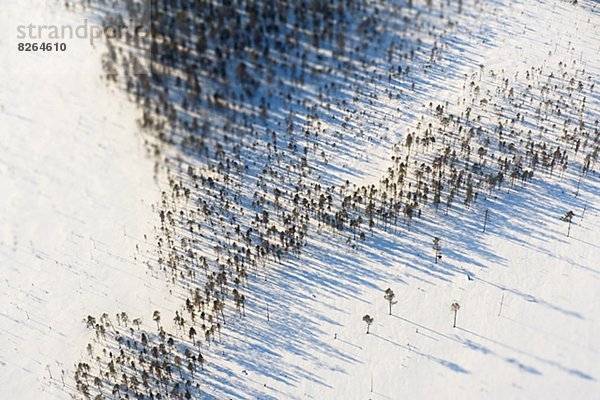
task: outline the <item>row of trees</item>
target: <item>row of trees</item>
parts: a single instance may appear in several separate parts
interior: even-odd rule
[[[389,315],[392,315],[392,306],[397,303],[395,294],[391,288],[385,289],[384,298],[388,302],[389,308]],[[457,302],[453,302],[450,307],[453,314],[453,327],[456,328],[457,313],[460,308],[460,304]],[[366,334],[369,334],[370,327],[374,322],[374,318],[367,314],[362,317],[362,321],[367,325]]]

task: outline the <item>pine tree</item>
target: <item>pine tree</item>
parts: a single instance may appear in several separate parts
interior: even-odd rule
[[[157,325],[157,329],[160,329],[160,322],[161,316],[159,311],[157,310],[156,309],[153,313],[153,319],[156,323]]]
[[[486,229],[488,218],[489,213],[487,209],[486,208],[484,215],[484,219],[483,230],[484,234],[486,231]]]
[[[189,330],[189,336],[192,341],[195,346],[195,341],[196,331],[192,325]]]
[[[570,210],[561,218],[564,221],[568,223],[568,228],[567,237],[570,237],[570,232],[572,220],[574,216],[574,212]]]
[[[395,297],[395,294],[391,288],[387,288],[389,289],[386,289],[384,297],[388,302],[389,306],[389,315],[392,315],[392,305],[397,303],[398,302],[394,301]]]
[[[367,328],[366,333],[369,334],[369,330],[371,325],[374,321],[374,320],[371,316],[367,314],[368,315],[363,316],[362,320],[367,324]]]
[[[438,237],[434,237],[433,242],[433,248],[435,252],[435,262],[436,264],[439,262],[437,261],[442,259],[441,248],[441,243],[439,238]]]
[[[453,302],[451,306],[451,310],[452,310],[454,314],[453,327],[456,328],[456,325],[457,313],[460,308],[460,306],[458,302]]]

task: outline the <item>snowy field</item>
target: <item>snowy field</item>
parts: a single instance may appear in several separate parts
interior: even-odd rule
[[[0,379],[4,387],[2,399],[61,399],[69,398],[62,386],[63,373],[66,384],[70,384],[73,364],[84,350],[89,333],[82,322],[85,317],[109,309],[116,313],[124,309],[151,313],[152,302],[163,303],[164,285],[147,276],[144,255],[148,250],[144,236],[151,233],[154,214],[152,208],[159,196],[153,177],[153,163],[148,157],[136,128],[134,107],[117,92],[109,90],[100,79],[99,49],[75,43],[75,59],[52,54],[37,56],[11,53],[0,65],[0,264],[1,268]],[[53,2],[27,2],[10,0],[7,15],[13,17],[12,23],[34,21],[58,24],[73,23],[76,19]],[[9,40],[15,40],[13,32],[11,38],[4,34],[0,46],[6,52]],[[49,385],[50,375],[58,383],[54,386]]]
[[[539,177],[523,186],[505,186],[483,197],[475,206],[426,215],[409,228],[381,229],[358,246],[350,246],[345,237],[319,225],[308,236],[303,251],[250,276],[245,318],[237,318],[235,309],[227,309],[228,324],[217,340],[199,347],[208,358],[201,374],[201,398],[216,399],[483,399],[591,399],[600,398],[600,317],[600,181],[596,171],[581,179],[576,172]],[[0,381],[7,399],[66,399],[77,395],[73,375],[76,362],[93,359],[86,344],[102,345],[83,321],[89,315],[126,313],[148,331],[157,330],[152,311],[161,310],[165,330],[178,335],[170,316],[180,308],[187,291],[156,271],[157,208],[168,185],[158,171],[138,125],[139,111],[122,90],[101,80],[103,48],[74,43],[76,58],[14,54],[11,33],[0,38],[0,49],[10,52],[0,68]],[[491,99],[501,91],[496,75],[524,85],[526,73],[557,71],[591,77],[586,87],[600,83],[600,6],[590,1],[492,1],[478,20],[465,13],[447,57],[433,74],[420,74],[418,95],[385,102],[385,110],[403,109],[400,117],[386,119],[371,139],[353,145],[350,152],[334,156],[324,172],[360,185],[377,183],[391,164],[393,144],[427,117],[430,100],[458,113],[472,78]],[[73,24],[80,16],[50,2],[8,0],[10,24],[32,20]],[[504,98],[497,103],[479,102],[472,108],[489,124],[513,103]],[[586,112],[571,117],[592,123],[600,118],[599,88],[585,100]],[[434,263],[433,236],[442,238],[442,260]],[[390,316],[384,292],[389,287],[397,294]],[[450,304],[460,303],[455,329]],[[571,226],[561,219],[569,209],[575,213]],[[366,335],[365,313],[375,319]],[[483,233],[484,210],[490,214]]]

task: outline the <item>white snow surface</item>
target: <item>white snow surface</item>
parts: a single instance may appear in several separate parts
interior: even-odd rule
[[[67,12],[56,2],[11,0],[2,4],[4,16],[9,16],[0,47],[4,56],[0,68],[0,287],[0,379],[3,399],[68,399],[61,382],[63,369],[65,382],[72,386],[73,365],[84,351],[90,334],[82,321],[88,315],[126,311],[145,315],[152,311],[152,302],[164,303],[165,285],[146,274],[144,233],[151,237],[154,217],[152,207],[160,195],[153,179],[153,163],[147,156],[135,122],[136,108],[116,90],[109,90],[101,80],[100,47],[93,48],[85,42],[70,41],[66,54],[29,54],[13,52],[16,42],[14,24],[75,24],[81,19]],[[57,384],[49,385],[50,373]]]
[[[567,183],[533,185],[527,189],[502,193],[488,205],[503,212],[492,215],[486,235],[479,234],[483,206],[448,218],[426,219],[409,232],[370,239],[363,248],[350,253],[340,238],[325,239],[327,231],[313,237],[305,253],[255,280],[248,317],[225,331],[223,343],[213,345],[213,353],[222,353],[222,359],[208,367],[208,392],[213,398],[334,399],[518,399],[592,399],[600,397],[600,317],[600,213],[598,207],[600,187],[597,176],[585,182],[576,201]],[[80,46],[80,63],[45,55],[33,63],[11,53],[10,62],[0,65],[0,330],[0,379],[6,399],[61,399],[69,397],[60,380],[64,369],[66,385],[72,385],[72,365],[80,358],[91,335],[81,320],[88,314],[127,312],[132,318],[140,316],[149,325],[152,309],[171,310],[173,301],[165,284],[148,273],[145,265],[150,249],[143,236],[151,237],[156,216],[151,207],[159,200],[159,190],[153,178],[153,167],[135,123],[137,111],[120,92],[100,82],[100,49]],[[477,72],[479,63],[487,69],[513,71],[561,60],[555,54],[574,54],[594,77],[600,76],[600,16],[592,1],[575,8],[566,1],[511,1],[511,15],[499,15],[481,22],[481,34],[493,33],[494,41],[471,55],[463,73]],[[385,168],[389,149],[372,146],[363,150],[373,156],[369,162],[356,161],[365,181],[375,180]],[[437,234],[463,246],[444,249],[443,267],[434,265],[430,241]],[[51,2],[34,8],[41,20],[69,20],[75,17]],[[432,99],[454,101],[464,79],[444,81],[445,89],[433,89]],[[13,15],[28,16],[34,1],[8,0]],[[390,286],[399,300],[390,316],[382,292]],[[576,215],[569,239],[566,235],[566,224],[559,219],[570,206]],[[459,301],[458,328],[452,328],[451,302]],[[369,313],[375,321],[368,336],[361,318]],[[15,65],[29,66],[33,71],[16,70]],[[266,303],[270,305],[269,322],[266,317]],[[424,105],[412,104],[416,113]],[[4,36],[0,46],[9,44]]]

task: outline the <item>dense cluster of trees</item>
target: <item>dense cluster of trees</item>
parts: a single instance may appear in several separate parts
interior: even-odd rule
[[[598,157],[598,121],[589,121],[586,100],[595,87],[583,70],[562,62],[558,67],[530,68],[517,78],[500,71],[486,71],[484,66],[466,79],[462,94],[455,104],[429,102],[417,123],[407,132],[387,132],[383,122],[396,117],[380,107],[382,101],[416,93],[415,64],[433,64],[448,50],[443,37],[453,28],[444,14],[445,1],[427,17],[431,3],[348,0],[323,1],[153,0],[152,36],[144,43],[111,41],[104,65],[107,78],[122,85],[141,108],[140,124],[148,133],[148,145],[156,159],[156,175],[164,190],[157,211],[156,263],[153,268],[176,287],[183,303],[173,316],[164,318],[158,309],[152,316],[158,333],[139,330],[120,314],[116,329],[107,317],[87,322],[98,334],[90,355],[96,364],[80,363],[77,369],[78,390],[86,397],[107,395],[135,398],[188,398],[199,391],[199,347],[220,339],[221,330],[234,318],[244,318],[250,299],[249,281],[255,277],[268,278],[269,265],[301,252],[311,232],[342,235],[352,247],[359,247],[377,230],[408,228],[425,213],[450,213],[453,207],[473,207],[480,198],[502,187],[525,186],[537,175],[564,176],[570,166],[581,179],[593,169]],[[390,166],[378,184],[358,186],[332,175],[339,160],[353,154],[352,142],[383,139],[383,132],[403,137],[394,147]],[[442,237],[433,240],[434,262],[442,260]],[[140,74],[141,65],[151,60],[152,73]],[[174,333],[168,334],[163,320],[173,321]],[[390,310],[396,296],[386,292]],[[151,53],[139,53],[138,46],[145,46]]]
[[[159,324],[158,333],[151,333],[139,329],[139,325],[132,321],[134,326],[128,325],[128,315],[123,312],[116,315],[116,323],[109,315],[104,314],[98,319],[89,315],[84,323],[96,333],[96,339],[87,346],[89,361],[77,363],[75,371],[76,389],[86,398],[93,398],[97,400],[110,398],[119,399],[196,399],[202,397],[202,386],[196,378],[204,368],[204,356],[196,346],[178,339],[178,335],[169,334]],[[192,337],[193,327],[189,329]]]

